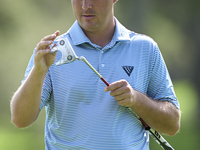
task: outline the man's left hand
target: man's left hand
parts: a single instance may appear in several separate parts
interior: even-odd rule
[[[119,105],[127,107],[132,107],[134,104],[136,100],[134,99],[136,99],[135,95],[136,97],[136,93],[135,91],[131,86],[126,80],[120,80],[115,82],[114,82],[108,86],[105,87],[104,91],[106,92],[110,91],[110,95],[113,96],[118,103]]]

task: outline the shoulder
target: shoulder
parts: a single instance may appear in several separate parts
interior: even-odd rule
[[[160,50],[157,43],[154,40],[154,39],[149,36],[148,36],[144,34],[140,34],[132,32],[130,32],[130,44],[134,47],[135,47],[142,52],[145,52],[149,54],[149,56],[150,58],[150,55],[154,55],[156,53],[160,53]]]
[[[132,31],[129,31],[130,38],[132,42],[137,42],[146,43],[150,44],[157,45],[157,44],[150,36],[143,34],[136,33]]]
[[[128,42],[126,43],[132,46],[130,47],[134,47],[140,50],[141,51],[149,51],[153,52],[154,50],[159,49],[157,44],[150,36],[143,34],[136,33],[132,31],[129,30],[128,33],[130,38]]]

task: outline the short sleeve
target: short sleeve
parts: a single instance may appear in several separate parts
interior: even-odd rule
[[[154,99],[161,101],[169,101],[173,103],[176,107],[180,109],[178,101],[174,91],[173,85],[168,71],[165,63],[161,53],[157,44],[155,44],[153,52],[153,62],[151,67],[150,76],[150,80],[148,88],[148,93],[147,91],[148,96]]]

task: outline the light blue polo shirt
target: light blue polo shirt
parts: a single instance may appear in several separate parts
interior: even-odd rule
[[[105,85],[93,71],[82,61],[77,60],[71,63],[58,66],[52,65],[47,73],[43,88],[40,109],[45,107],[46,111],[45,140],[46,150],[75,150],[79,149],[84,150],[149,150],[149,135],[140,122],[127,108],[119,105],[110,94],[104,92]],[[173,90],[173,86],[162,56],[156,43],[150,37],[132,32],[128,30],[116,20],[116,29],[112,40],[109,44],[102,48],[90,42],[81,29],[76,21],[68,32],[58,38],[68,38],[77,56],[84,56],[103,77],[110,83],[122,79],[126,79],[134,89],[142,93],[147,95],[153,99],[157,99],[161,101],[169,101],[179,108],[179,104]],[[33,55],[27,68],[25,76],[27,76],[33,66]],[[58,52],[56,62],[61,58],[61,53]]]

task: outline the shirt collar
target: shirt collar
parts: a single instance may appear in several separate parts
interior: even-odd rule
[[[115,17],[116,26],[115,33],[113,37],[113,40],[118,41],[130,41],[130,34],[129,36],[130,32],[128,29],[126,29]]]
[[[84,33],[80,26],[79,25],[77,21],[75,21],[71,28],[70,28],[68,32],[70,36],[72,39],[74,45],[79,45],[85,43],[90,43],[91,45],[91,42]],[[130,39],[129,32],[131,32],[127,29],[115,18],[116,25],[116,29],[113,37],[111,41],[113,43],[115,43],[121,41],[130,41]]]

